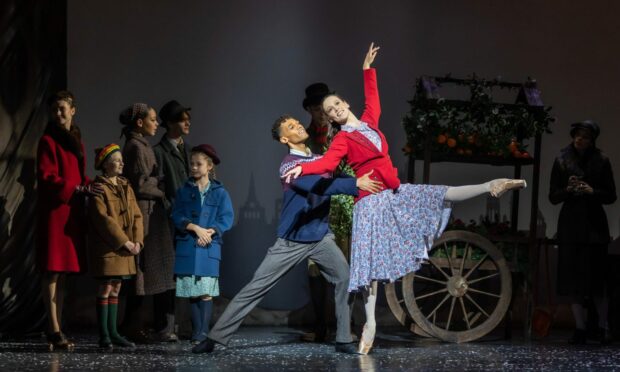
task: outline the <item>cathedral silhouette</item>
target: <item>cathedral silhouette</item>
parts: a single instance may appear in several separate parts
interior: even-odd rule
[[[220,286],[222,297],[231,298],[252,279],[253,274],[263,259],[269,247],[273,245],[277,239],[276,235],[277,225],[282,203],[282,198],[276,199],[274,205],[275,209],[274,218],[268,223],[265,214],[265,208],[259,203],[256,193],[254,176],[252,172],[250,179],[248,194],[246,201],[239,209],[237,222],[230,231],[225,234],[220,267]],[[303,261],[283,277],[280,281],[266,296],[258,306],[265,309],[284,310],[293,310],[298,309],[307,304],[309,300],[307,277],[307,264]]]

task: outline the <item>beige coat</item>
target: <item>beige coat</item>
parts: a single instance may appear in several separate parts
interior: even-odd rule
[[[89,237],[88,242],[91,274],[96,277],[130,275],[136,274],[135,257],[123,247],[127,241],[138,242],[143,246],[143,218],[132,189],[127,180],[122,177],[118,177],[117,185],[112,184],[107,178],[98,176],[95,181],[101,183],[104,189],[104,193],[90,198],[89,210]]]

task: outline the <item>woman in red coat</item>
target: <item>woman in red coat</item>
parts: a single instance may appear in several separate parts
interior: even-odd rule
[[[78,273],[84,271],[84,247],[86,233],[84,203],[84,194],[103,191],[96,185],[90,185],[90,181],[84,172],[85,166],[84,150],[79,129],[73,122],[76,109],[73,95],[67,91],[59,91],[53,98],[51,105],[53,119],[48,125],[39,143],[37,155],[38,189],[38,256],[40,266],[43,272],[43,297],[49,320],[48,339],[50,348],[73,349],[73,343],[67,340],[61,329],[65,277],[67,273]]]
[[[376,323],[374,315],[377,281],[393,281],[419,268],[423,259],[427,258],[427,246],[432,246],[433,240],[441,234],[447,223],[451,210],[451,203],[465,200],[488,192],[497,197],[510,189],[525,187],[525,180],[498,179],[483,184],[452,187],[437,185],[401,184],[388,153],[388,144],[378,125],[381,111],[375,69],[370,68],[379,48],[371,44],[363,64],[365,99],[365,108],[360,120],[350,111],[348,103],[333,92],[324,98],[322,106],[330,121],[340,127],[328,150],[321,159],[297,165],[284,176],[296,177],[302,174],[321,174],[334,171],[344,158],[359,177],[371,171],[371,177],[383,183],[384,190],[374,195],[361,190],[354,206],[349,291],[363,290],[365,304],[366,320],[358,351],[364,355],[370,351],[374,339]]]

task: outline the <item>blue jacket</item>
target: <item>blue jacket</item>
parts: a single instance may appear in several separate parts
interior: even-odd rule
[[[309,175],[300,177],[287,184],[281,177],[284,195],[277,233],[279,237],[291,241],[308,243],[320,241],[329,231],[328,221],[331,195],[344,194],[354,196],[358,195],[355,178],[347,177],[332,178],[328,175]],[[284,159],[280,168],[280,176],[300,162],[315,160],[316,156],[305,157],[289,154]]]
[[[212,180],[202,205],[199,188],[189,179],[177,192],[172,212],[172,217],[176,230],[175,236],[176,248],[176,255],[174,273],[178,275],[191,275],[219,277],[219,265],[221,258],[222,234],[233,226],[234,214],[231,200],[228,193],[219,181]],[[212,243],[205,247],[198,246],[195,233],[185,230],[189,222],[205,228],[213,228],[216,232],[213,236]]]

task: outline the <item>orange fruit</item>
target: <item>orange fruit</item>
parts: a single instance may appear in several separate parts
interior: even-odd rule
[[[458,148],[457,147],[456,152],[458,155],[462,155],[464,154],[464,150],[462,148]]]
[[[509,148],[510,152],[513,152],[518,151],[518,143],[516,142],[512,142],[508,145],[508,150]]]
[[[516,158],[522,158],[522,153],[520,151],[516,150],[512,152],[513,157]]]
[[[449,138],[448,137],[447,142],[448,147],[453,148],[456,146],[456,140],[453,138]]]
[[[476,135],[469,135],[467,138],[468,145],[469,144],[474,144],[476,139],[475,136]]]
[[[527,152],[525,151],[521,153],[521,157],[524,158],[531,158],[530,154]]]
[[[439,134],[441,135],[438,135],[437,139],[437,143],[439,144],[443,144],[447,141],[447,137],[443,134]]]
[[[465,155],[470,156],[472,155],[472,150],[470,149],[465,149],[464,151]]]

